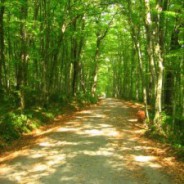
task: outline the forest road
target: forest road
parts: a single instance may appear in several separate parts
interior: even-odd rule
[[[32,146],[28,149],[19,151],[13,158],[4,162],[0,167],[0,184],[7,184],[64,184],[175,184],[170,175],[165,172],[163,167],[157,162],[156,157],[150,155],[144,150],[149,149],[145,139],[139,136],[141,130],[133,126],[136,122],[135,111],[137,111],[126,102],[114,99],[105,99],[98,105],[76,113],[75,116],[68,120],[62,125],[56,128],[44,136],[42,141]]]

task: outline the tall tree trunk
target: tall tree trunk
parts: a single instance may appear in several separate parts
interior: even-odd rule
[[[76,35],[74,34],[72,40],[72,50],[71,54],[72,54],[73,68],[73,77],[72,82],[73,96],[76,96],[78,89],[79,84],[80,72],[81,68],[80,67],[80,55],[81,57],[82,48],[84,44],[84,38],[81,33],[80,37],[76,37]],[[73,22],[72,25],[74,33],[76,32],[83,31],[84,31],[85,26],[85,22],[83,18],[83,16],[79,16],[81,17],[76,17]],[[76,24],[78,23],[79,25]]]
[[[155,108],[155,112],[154,123],[158,130],[160,130],[161,123],[161,119],[162,105],[162,95],[163,79],[163,73],[164,69],[163,64],[163,58],[162,58],[160,49],[159,45],[157,45],[157,49],[158,61],[158,76],[156,92]]]
[[[150,94],[152,94],[152,100],[151,98],[152,106],[156,105],[155,104],[155,101],[156,87],[158,76],[157,77],[156,66],[156,62],[154,56],[154,49],[153,47],[154,43],[154,39],[152,23],[152,19],[150,5],[150,0],[144,0],[145,9],[145,13],[144,24],[146,30],[147,46],[147,53],[149,61],[149,63],[151,74],[152,78],[151,76],[150,87],[152,87],[148,90],[151,90]]]
[[[2,91],[3,81],[3,64],[5,63],[4,48],[4,19],[3,21],[4,17],[4,8],[5,10],[4,4],[5,0],[1,0],[0,3],[1,3],[0,8],[0,91]]]
[[[75,96],[76,96],[77,88],[77,82],[79,70],[79,65],[77,55],[78,57],[78,44],[76,34],[75,36],[77,29],[77,17],[75,18],[74,19],[72,23],[72,31],[74,32],[71,42],[72,48],[71,55],[73,66],[73,70],[72,85],[72,95]]]
[[[134,44],[135,49],[137,52],[138,60],[140,75],[142,82],[143,99],[143,100],[145,107],[145,111],[149,122],[148,106],[147,97],[147,93],[146,82],[144,72],[143,60],[142,56],[140,43],[138,37],[139,39],[140,32],[136,33],[135,26],[134,24],[133,26],[132,17],[132,13],[131,2],[129,1],[128,5],[129,13],[130,11],[129,16],[128,14],[131,30],[132,39]],[[140,31],[139,29],[138,31]]]
[[[41,39],[43,64],[43,76],[42,80],[43,86],[42,92],[43,90],[42,101],[43,105],[46,107],[47,107],[49,100],[49,92],[50,88],[49,83],[49,73],[50,55],[50,51],[49,53],[50,45],[50,40],[51,28],[50,11],[50,1],[43,1],[42,7],[43,9],[43,15],[42,15],[44,19],[43,23],[41,23],[40,27],[40,31],[42,31],[42,29],[45,29],[45,35]]]
[[[26,84],[27,68],[27,58],[28,60],[27,51],[27,43],[26,26],[26,21],[25,23],[27,16],[27,6],[28,8],[27,0],[24,0],[22,3],[20,11],[20,20],[21,18],[20,29],[21,44],[20,53],[20,61],[18,69],[17,87],[18,91],[19,89],[20,105],[21,109],[24,110],[25,106],[25,90],[24,88]]]
[[[184,56],[182,56],[182,59],[180,67],[181,67],[181,71],[180,78],[181,76],[181,91],[180,89],[181,103],[182,112],[181,116],[184,117],[184,85],[183,86],[182,84],[184,84],[184,60]]]
[[[92,78],[91,93],[93,97],[95,96],[96,92],[97,83],[98,77],[98,63],[97,63],[100,52],[100,47],[101,43],[106,36],[110,28],[110,26],[113,20],[115,15],[117,14],[115,13],[112,17],[110,21],[109,20],[108,25],[106,29],[102,32],[100,32],[99,28],[96,33],[97,40],[96,41],[96,48],[94,58],[94,66],[92,74]],[[99,19],[96,21],[97,25],[98,26],[100,25],[98,25],[100,20]]]
[[[161,23],[162,21],[161,16],[163,9],[163,5],[161,1],[157,0],[156,11],[157,9],[157,16],[155,40],[154,48],[155,50],[155,58],[157,59],[158,65],[158,78],[156,86],[156,94],[155,107],[155,111],[154,124],[158,131],[161,131],[161,122],[162,102],[162,97],[163,79],[164,66],[163,63],[163,50],[162,50],[164,47],[162,42],[163,40],[163,33],[161,33],[159,32],[164,30],[162,28],[162,30],[160,29]]]
[[[95,96],[97,83],[98,77],[98,66],[97,61],[99,56],[99,52],[101,40],[97,37],[96,48],[94,58],[94,63],[93,68],[94,66],[92,75],[93,77],[92,82],[91,93],[93,97]]]

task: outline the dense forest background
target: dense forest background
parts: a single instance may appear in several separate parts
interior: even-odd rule
[[[28,132],[37,127],[60,111],[63,105],[75,103],[96,103],[99,96],[114,97],[143,102],[147,116],[146,124],[151,132],[165,137],[180,146],[184,144],[184,20],[184,1],[176,0],[134,0],[130,1],[122,0],[51,0],[0,0],[0,132],[1,136],[0,142],[7,142],[17,138],[24,132]]]

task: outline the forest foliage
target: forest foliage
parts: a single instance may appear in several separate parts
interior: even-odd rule
[[[116,0],[59,0],[0,0],[0,129],[1,139],[8,141],[19,137],[23,132],[27,132],[39,126],[47,119],[52,118],[60,107],[75,101],[79,103],[96,103],[99,96],[114,97],[143,102],[145,106],[145,110],[147,117],[147,126],[152,133],[159,134],[180,145],[184,144],[184,26],[184,2],[176,0],[140,0],[136,1]]]

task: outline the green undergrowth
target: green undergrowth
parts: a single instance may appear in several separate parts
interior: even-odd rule
[[[52,121],[56,115],[62,114],[75,111],[87,105],[92,103],[89,99],[88,101],[84,99],[76,100],[78,99],[74,98],[72,99],[66,103],[55,103],[55,102],[47,104],[48,105],[42,106],[36,105],[25,109],[24,111],[20,110],[20,108],[13,106],[12,103],[4,101],[0,103],[0,149],[1,149],[9,145],[15,140],[21,138],[23,134],[28,133],[42,126],[43,126],[53,122]]]
[[[36,107],[22,111],[18,109],[14,109],[3,114],[3,116],[1,113],[0,122],[0,147],[2,147],[7,146],[7,145],[12,143],[12,141],[20,138],[24,133],[28,133],[35,129],[39,128],[39,127],[49,123],[53,119],[55,115],[59,113],[59,109],[53,108],[49,108],[47,109],[39,107]]]
[[[175,154],[179,159],[184,161],[184,121],[183,117],[176,116],[174,118],[170,116],[163,112],[162,115],[162,117],[159,129],[159,130],[152,122],[150,127],[148,122],[148,126],[150,128],[146,131],[145,136],[149,138],[154,139],[162,143],[170,144],[173,149]]]
[[[178,142],[178,139],[174,139],[174,138],[170,136],[171,137],[167,136],[168,137],[159,134],[155,132],[152,132],[149,130],[145,132],[145,136],[150,139],[152,139],[161,143],[164,144],[170,145],[170,147],[172,150],[172,152],[176,158],[182,161],[184,161],[184,144],[179,140]]]

